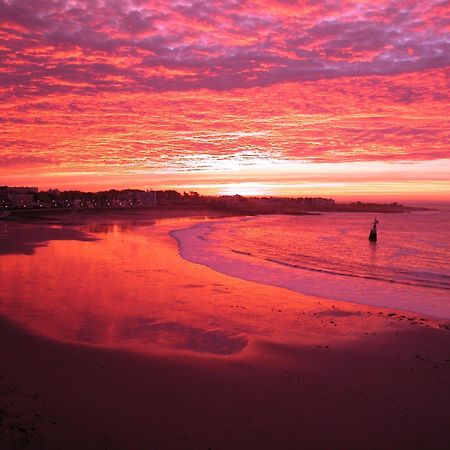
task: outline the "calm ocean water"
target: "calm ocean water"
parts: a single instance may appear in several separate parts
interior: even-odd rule
[[[180,244],[182,256],[194,262],[205,264],[219,271],[246,279],[281,286],[304,293],[334,299],[395,308],[417,312],[443,318],[450,318],[450,210],[401,214],[378,214],[378,242],[374,245],[367,238],[375,215],[364,213],[332,213],[314,216],[269,216],[234,218],[200,224],[188,230],[178,230],[174,234]]]

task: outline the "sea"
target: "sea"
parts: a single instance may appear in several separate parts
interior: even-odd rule
[[[181,256],[192,262],[205,265],[219,272],[250,281],[283,287],[297,292],[322,298],[409,311],[437,318],[450,319],[450,204],[435,204],[438,210],[380,214],[360,213],[325,213],[318,215],[290,216],[281,215],[234,217],[202,222],[189,228],[173,231],[172,236],[178,241]],[[378,241],[374,244],[368,240],[368,234],[376,216],[378,222]]]

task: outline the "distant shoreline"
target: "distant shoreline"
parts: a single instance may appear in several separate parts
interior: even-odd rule
[[[207,209],[235,215],[271,215],[275,214],[294,215],[302,215],[317,214],[328,212],[401,213],[415,211],[428,211],[430,207],[418,206],[406,206],[397,202],[383,203],[354,201],[350,202],[336,202],[333,198],[313,197],[247,196],[237,195],[201,195],[196,192],[185,192],[181,193],[174,190],[155,190],[147,191],[136,189],[129,189],[94,192],[49,190],[40,193],[38,187],[16,187],[0,186],[0,219],[11,215],[16,216],[39,211],[41,213],[66,211],[70,212],[85,211],[125,211],[185,209]]]
[[[106,214],[121,214],[125,216],[140,215],[143,213],[166,214],[172,215],[175,210],[180,214],[207,213],[221,215],[238,215],[242,216],[269,215],[289,215],[296,216],[317,215],[325,213],[336,212],[348,213],[352,212],[357,213],[384,213],[395,214],[408,213],[418,211],[438,211],[438,209],[398,205],[394,207],[390,205],[376,204],[362,204],[361,206],[356,204],[336,204],[333,208],[310,210],[274,209],[252,208],[247,210],[239,208],[229,207],[216,207],[214,208],[202,205],[163,205],[152,207],[131,207],[127,208],[121,207],[89,208],[30,208],[6,210],[0,211],[0,220],[16,220],[31,219],[38,220],[42,218],[46,218],[53,215],[57,216],[68,215],[78,216],[83,214],[91,216]]]

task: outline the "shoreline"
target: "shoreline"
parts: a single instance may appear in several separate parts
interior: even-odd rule
[[[357,203],[337,203],[331,207],[317,207],[298,209],[284,206],[279,208],[254,206],[247,208],[223,205],[214,207],[208,204],[165,205],[136,207],[100,207],[90,208],[86,207],[80,208],[39,208],[33,207],[21,209],[0,209],[0,220],[10,220],[31,219],[38,220],[50,216],[68,214],[73,215],[82,214],[94,216],[101,214],[137,215],[151,212],[156,215],[166,214],[171,211],[184,211],[188,216],[192,210],[205,210],[215,214],[230,216],[258,216],[277,215],[298,216],[319,215],[329,213],[400,214],[415,212],[439,211],[439,209],[417,206],[411,206],[396,204],[368,203]]]
[[[432,319],[421,321],[419,315],[409,314],[403,319],[392,310],[310,297],[279,288],[233,278],[183,260],[173,239],[165,233],[169,227],[154,228],[148,242],[155,253],[154,266],[167,271],[167,281],[177,276],[182,290],[162,291],[160,296],[167,308],[183,310],[181,316],[190,334],[187,340],[180,340],[180,327],[163,328],[169,344],[159,339],[146,351],[92,344],[69,343],[38,336],[5,319],[1,318],[0,407],[0,443],[33,448],[71,448],[246,449],[294,449],[423,448],[442,445],[448,438],[447,423],[450,416],[450,354],[450,333]],[[87,242],[83,246],[88,250],[97,243]],[[38,252],[50,251],[46,246]]]
[[[439,309],[430,310],[427,304],[411,302],[411,294],[409,289],[441,291],[438,287],[428,287],[364,276],[358,276],[342,273],[333,273],[322,270],[308,269],[270,258],[258,257],[251,253],[234,249],[216,248],[209,242],[206,237],[214,226],[204,222],[200,222],[191,225],[187,228],[173,230],[168,233],[177,243],[181,257],[190,262],[204,265],[217,272],[243,280],[286,289],[302,295],[311,296],[337,302],[344,302],[356,305],[362,305],[396,311],[399,315],[408,314],[427,317],[439,321],[450,323],[450,309],[442,304]],[[365,294],[352,294],[362,289],[364,293],[371,292],[371,298]],[[234,221],[234,217],[224,217],[225,220],[230,219]],[[400,303],[403,299],[405,307]],[[392,302],[394,295],[396,300]]]

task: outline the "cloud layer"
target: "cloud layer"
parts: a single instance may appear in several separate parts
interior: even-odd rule
[[[391,0],[374,1],[216,0],[198,1],[97,0],[0,0],[0,156],[2,160],[0,174],[4,177],[19,170],[36,174],[36,167],[54,174],[96,172],[108,174],[179,170],[183,172],[209,171],[276,161],[351,162],[360,161],[421,161],[449,158],[448,88],[450,53],[450,7],[447,1],[414,2]]]
[[[1,33],[4,43],[0,54],[4,67],[1,86],[34,92],[142,90],[174,90],[198,88],[225,90],[235,87],[265,86],[286,81],[313,80],[346,76],[386,75],[446,67],[450,60],[448,33],[448,2],[438,1],[410,2],[391,0],[372,2],[339,1],[239,0],[155,1],[131,0],[0,0]]]

